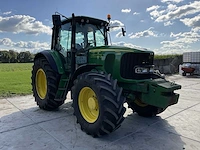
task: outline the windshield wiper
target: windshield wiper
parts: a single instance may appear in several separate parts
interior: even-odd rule
[[[103,36],[104,36],[104,34],[101,30],[101,28],[98,28],[100,27],[96,25],[97,29],[100,31]]]

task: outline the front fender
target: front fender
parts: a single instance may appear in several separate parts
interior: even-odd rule
[[[73,85],[73,81],[77,78],[77,76],[85,72],[87,72],[91,71],[91,70],[96,68],[97,67],[101,66],[103,65],[91,64],[84,64],[86,65],[82,65],[78,68],[77,69],[71,77],[69,82],[68,85],[68,90],[70,90]]]

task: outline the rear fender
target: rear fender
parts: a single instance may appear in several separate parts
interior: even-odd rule
[[[57,51],[50,50],[47,50],[43,51],[39,53],[37,53],[34,59],[34,61],[37,59],[41,57],[45,57],[49,63],[52,69],[56,72],[60,74],[64,74],[65,71],[64,70],[62,59],[60,55]]]

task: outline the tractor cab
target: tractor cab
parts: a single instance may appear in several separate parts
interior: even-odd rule
[[[107,31],[109,30],[109,23],[106,21],[99,19],[83,16],[76,16],[72,13],[72,17],[68,18],[64,16],[62,16],[66,18],[65,19],[61,21],[60,14],[54,14],[56,15],[52,15],[53,24],[53,28],[52,41],[51,49],[59,52],[65,60],[67,68],[70,68],[68,72],[71,74],[73,74],[77,68],[81,65],[87,64],[88,60],[88,53],[89,49],[97,47],[100,47],[108,45]]]
[[[63,56],[67,57],[70,52],[77,52],[75,53],[83,52],[87,52],[90,48],[95,47],[104,46],[108,45],[107,35],[108,23],[106,21],[94,18],[82,16],[74,16],[74,15],[70,18],[66,18],[65,20],[61,21],[60,19],[60,15],[53,15],[53,21],[54,25],[53,30],[52,45],[51,49],[53,49],[59,51],[63,54]]]
[[[108,34],[107,34],[110,29],[111,28],[115,28],[115,27],[119,28],[119,26],[111,26],[110,23],[111,16],[109,15],[107,16],[108,22],[100,19],[90,17],[82,16],[74,16],[74,14],[73,13],[71,18],[68,18],[64,16],[60,14],[55,14],[57,15],[52,15],[53,22],[54,28],[53,26],[52,44],[51,49],[59,51],[63,54],[66,58],[71,51],[78,53],[81,52],[86,52],[91,48],[99,47],[108,45]],[[123,27],[122,30],[122,35],[125,36],[125,32],[126,32]],[[61,21],[60,15],[61,16],[65,17],[65,18],[66,19]]]

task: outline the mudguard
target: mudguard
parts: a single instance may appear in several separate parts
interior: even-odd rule
[[[49,63],[52,69],[56,72],[60,74],[64,74],[65,71],[64,70],[62,59],[58,52],[53,50],[44,50],[44,51],[37,53],[34,59],[34,62],[37,58],[41,57],[45,57]]]
[[[101,66],[102,65],[92,64],[84,64],[86,65],[82,65],[78,68],[77,69],[73,75],[72,75],[68,84],[67,89],[70,90],[73,85],[73,81],[77,78],[77,76],[85,72],[87,72],[91,71],[91,70],[96,68],[97,67]]]

